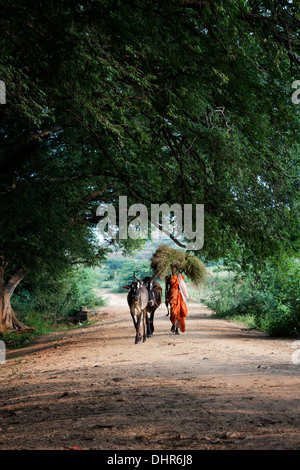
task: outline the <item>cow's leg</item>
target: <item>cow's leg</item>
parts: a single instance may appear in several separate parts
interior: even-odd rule
[[[152,310],[149,318],[148,313],[147,315],[147,337],[151,337],[153,336],[154,328],[153,324],[154,312],[156,311]]]
[[[151,329],[150,318],[147,311],[146,312],[146,319],[147,333],[147,337],[151,337]]]
[[[132,311],[131,313],[132,319],[134,324],[135,330],[136,328],[136,322],[135,315]]]
[[[151,313],[150,320],[150,326],[151,332],[151,336],[153,336],[154,332],[154,315],[155,311],[154,309]]]
[[[134,309],[130,311],[132,318],[133,322],[136,332],[135,340],[135,344],[137,344],[141,342],[140,325],[141,316],[141,312],[136,312],[136,310]]]
[[[142,312],[140,311],[137,315],[136,329],[136,333],[135,344],[137,344],[141,342],[140,324],[141,320]]]
[[[146,330],[147,326],[146,324],[147,314],[146,309],[144,309],[143,312],[143,342],[147,341],[146,340]]]
[[[147,332],[147,336],[148,338],[150,333],[149,322],[150,321],[149,318],[148,313],[146,310],[146,320]]]

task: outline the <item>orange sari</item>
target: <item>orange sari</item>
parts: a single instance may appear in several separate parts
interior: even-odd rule
[[[171,278],[169,282],[170,284],[170,288],[167,295],[167,299],[169,303],[171,308],[170,317],[172,324],[175,324],[177,320],[180,325],[180,329],[183,333],[185,330],[185,318],[188,312],[186,304],[179,289],[178,277],[175,273]],[[184,279],[184,276],[181,277]]]

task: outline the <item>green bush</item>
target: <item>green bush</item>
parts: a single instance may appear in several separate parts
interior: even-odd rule
[[[152,271],[150,268],[150,262],[146,260],[141,259],[121,258],[110,258],[105,261],[102,266],[97,272],[98,273],[99,287],[108,289],[112,292],[121,293],[125,292],[122,286],[129,284],[134,280],[134,270],[138,278],[141,278],[152,275]]]
[[[13,307],[18,313],[18,317],[29,327],[33,321],[36,328],[41,323],[40,327],[53,324],[58,320],[73,314],[75,310],[79,310],[79,307],[84,305],[91,309],[105,305],[104,300],[96,293],[96,289],[98,280],[96,271],[90,268],[82,267],[83,268],[75,267],[72,270],[60,278],[56,279],[47,277],[45,274],[37,278],[29,280],[26,286],[13,297],[12,302]]]
[[[238,274],[233,278],[229,277],[217,278],[211,288],[211,292],[205,300],[208,305],[215,311],[218,316],[231,318],[237,316],[251,318],[256,327],[260,328],[274,336],[287,336],[298,337],[300,333],[300,269],[298,259],[282,259],[280,263],[268,262],[264,268],[258,272],[249,272],[245,275]]]

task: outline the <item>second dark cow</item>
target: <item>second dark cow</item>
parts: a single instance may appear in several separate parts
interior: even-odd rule
[[[155,279],[147,276],[142,279],[143,284],[146,288],[148,292],[148,302],[146,308],[146,315],[147,333],[147,337],[152,337],[154,333],[154,315],[157,308],[161,305],[162,297],[162,289],[159,283]]]

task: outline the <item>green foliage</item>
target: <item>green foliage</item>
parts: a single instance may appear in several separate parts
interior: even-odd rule
[[[93,310],[97,310],[105,305],[105,301],[98,292],[99,282],[99,274],[94,268],[77,266],[56,277],[51,277],[47,274],[27,278],[26,282],[17,291],[17,295],[13,297],[12,305],[21,321],[33,330],[18,332],[3,332],[1,338],[5,343],[8,348],[20,348],[26,346],[32,342],[36,336],[44,335],[52,332],[63,331],[87,325],[90,322],[83,322],[82,324],[72,325],[70,317],[78,310],[80,306],[85,306],[89,309]]]
[[[79,306],[86,306],[90,309],[98,308],[104,305],[104,300],[97,294],[98,278],[95,270],[85,267],[74,267],[71,271],[67,271],[63,276],[61,275],[56,278],[52,278],[47,275],[41,275],[30,280],[30,278],[19,292],[19,296],[15,296],[13,303],[13,307],[20,312],[20,318],[23,318],[28,326],[35,325],[35,327],[40,326],[44,323],[49,324],[53,324],[58,320],[73,314],[75,310],[79,310]],[[39,312],[41,325],[39,325],[36,316],[36,312]]]
[[[131,283],[134,279],[134,272],[136,272],[137,277],[141,278],[152,275],[149,261],[141,259],[134,259],[122,257],[118,257],[114,258],[108,258],[97,271],[98,275],[99,287],[108,289],[112,292],[116,292],[125,293],[126,291],[121,287]]]
[[[1,231],[4,235],[0,248],[0,253],[11,263],[18,261],[28,267],[54,258],[53,254],[74,253],[84,237],[82,224],[93,220],[98,202],[116,203],[117,194],[129,195],[129,202],[155,203],[159,202],[205,203],[205,244],[202,255],[217,259],[224,256],[244,257],[245,264],[287,249],[291,250],[297,242],[299,226],[298,184],[299,152],[299,110],[291,101],[291,82],[297,78],[298,44],[297,7],[289,1],[283,8],[274,0],[267,2],[217,2],[152,2],[141,0],[126,2],[98,1],[81,4],[49,2],[39,9],[34,2],[7,1],[2,11],[0,78],[7,83],[8,103],[0,109],[1,128],[0,141]],[[69,234],[73,237],[69,247],[63,246]]]
[[[300,267],[298,259],[283,258],[280,262],[269,261],[259,272],[254,273],[249,271],[245,276],[240,272],[234,276],[217,277],[212,283],[210,293],[206,293],[205,301],[219,316],[231,318],[237,316],[250,317],[257,328],[260,328],[275,336],[287,336],[300,337]]]
[[[1,340],[4,341],[7,349],[16,349],[24,347],[31,343],[35,335],[35,333],[31,331],[27,332],[12,332],[6,331],[8,332],[3,332],[1,336]]]
[[[299,29],[296,2],[257,2],[233,0],[230,5],[224,0],[218,2],[135,0],[131,2],[106,0],[87,2],[30,2],[23,0],[7,0],[1,9],[0,48],[0,78],[7,84],[7,104],[0,107],[0,267],[6,266],[4,282],[20,267],[37,280],[46,272],[52,277],[60,275],[70,265],[80,262],[95,265],[103,260],[105,252],[94,232],[96,208],[102,201],[117,206],[118,195],[127,195],[129,204],[143,202],[149,210],[153,203],[205,204],[205,244],[201,255],[211,260],[229,256],[241,263],[244,270],[253,265],[260,266],[264,259],[287,252],[294,254],[299,246],[299,108],[291,102],[291,83],[298,78],[299,51]],[[55,288],[61,292],[60,310],[68,311],[68,292],[78,299],[84,294],[58,280],[55,287],[48,285],[50,305],[54,308]],[[275,298],[280,317],[290,318],[295,307],[289,304],[285,314]],[[127,254],[139,244],[130,240],[121,245]],[[273,303],[266,297],[259,298],[258,311]],[[37,292],[41,309],[46,309],[45,292]]]

